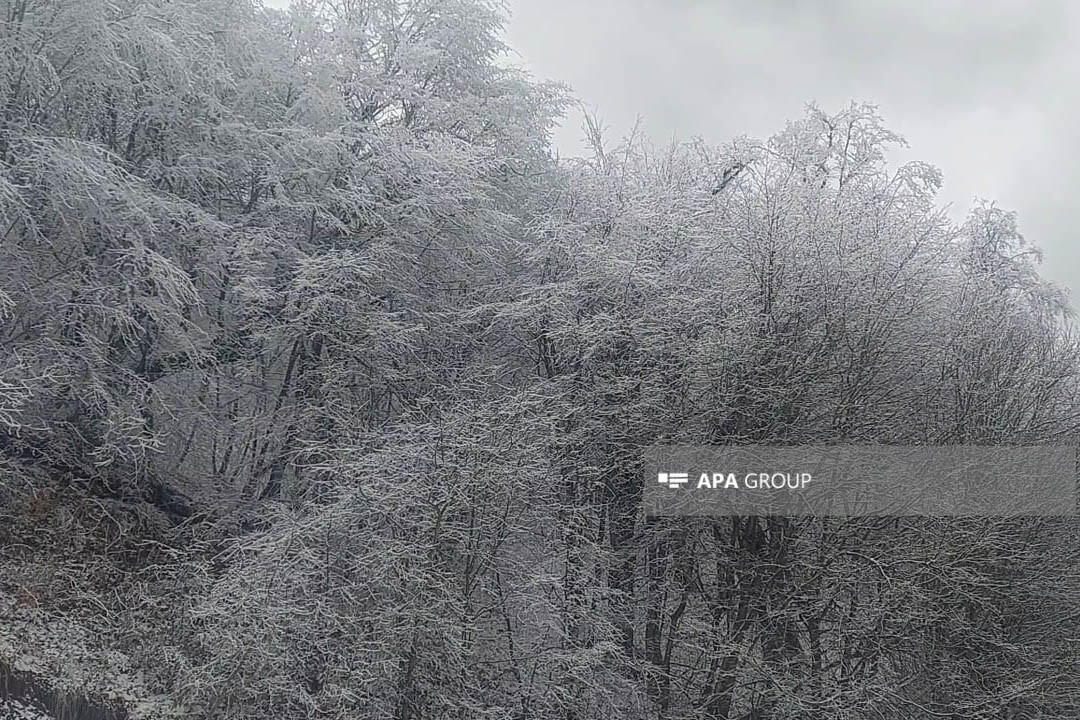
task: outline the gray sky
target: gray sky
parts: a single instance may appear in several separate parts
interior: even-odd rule
[[[1019,212],[1021,232],[1045,251],[1044,275],[1071,288],[1074,307],[1080,307],[1080,228],[1071,211],[1080,192],[1080,0],[578,0],[510,0],[509,42],[520,54],[520,63],[539,77],[563,80],[604,120],[614,139],[626,133],[640,113],[647,131],[659,141],[696,135],[718,144],[742,134],[765,138],[802,114],[805,102],[815,101],[826,111],[838,111],[854,100],[877,103],[890,128],[906,137],[912,147],[896,159],[921,159],[939,166],[946,180],[940,200],[953,203],[953,217],[961,220],[977,195]],[[568,156],[582,152],[579,115],[569,117],[556,137],[560,153]],[[268,0],[280,8],[287,0]]]
[[[513,0],[509,39],[525,66],[541,77],[565,80],[611,129],[613,139],[626,133],[640,113],[647,131],[658,140],[696,135],[718,144],[742,133],[765,138],[802,114],[805,102],[816,101],[825,111],[839,111],[853,99],[876,103],[890,128],[905,136],[911,146],[902,159],[922,159],[940,167],[946,179],[941,201],[954,203],[953,217],[963,218],[976,195],[998,201],[1000,207],[1018,211],[1021,231],[1045,250],[1044,275],[1070,287],[1075,307],[1080,306],[1080,231],[1072,213],[1080,185],[1080,2],[1041,0],[816,0]],[[559,151],[567,155],[582,152],[580,117],[571,116],[558,134]]]

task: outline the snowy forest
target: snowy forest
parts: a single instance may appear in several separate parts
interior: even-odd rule
[[[1022,237],[1015,214],[983,200],[958,224],[938,202],[941,174],[931,163],[886,161],[904,142],[870,103],[823,109],[813,105],[770,137],[654,142],[638,129],[617,139],[587,114],[583,158],[558,157],[551,133],[579,102],[565,85],[519,70],[504,40],[505,8],[489,0],[298,0],[281,12],[253,0],[0,0],[0,701],[74,720],[145,718],[468,720],[1050,719],[1080,717],[1080,535],[1074,507],[1056,517],[646,518],[641,511],[641,448],[655,444],[1077,445],[1080,425],[1080,344],[1065,293],[1039,276],[1039,248]]]

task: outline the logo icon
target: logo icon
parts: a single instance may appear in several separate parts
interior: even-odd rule
[[[688,474],[684,472],[682,473],[668,473],[658,472],[657,483],[665,485],[669,488],[674,490],[689,482]]]

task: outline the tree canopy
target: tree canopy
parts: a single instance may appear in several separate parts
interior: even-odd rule
[[[1075,444],[1080,416],[1080,347],[1062,292],[1039,277],[1037,248],[1020,234],[1015,215],[984,201],[956,225],[935,202],[942,174],[926,162],[891,167],[885,153],[902,140],[867,103],[830,112],[814,107],[770,138],[654,144],[637,132],[615,144],[588,118],[589,157],[555,158],[550,133],[574,100],[565,85],[538,81],[506,62],[503,6],[488,0],[297,0],[283,13],[249,0],[0,0],[0,662],[122,704],[133,717],[594,719],[611,718],[1073,718],[1080,709],[1080,559],[1075,518],[644,518],[639,452],[650,444]]]

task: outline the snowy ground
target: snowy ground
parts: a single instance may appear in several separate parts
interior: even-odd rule
[[[0,699],[0,720],[53,720],[51,716],[33,707],[18,702],[14,700],[6,700]]]

